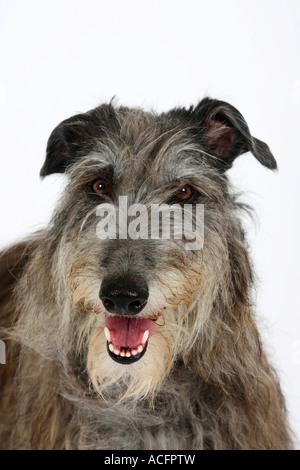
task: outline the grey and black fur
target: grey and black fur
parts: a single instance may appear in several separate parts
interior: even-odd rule
[[[255,322],[253,303],[253,274],[240,217],[244,207],[233,194],[226,173],[238,156],[249,151],[267,168],[276,169],[276,162],[267,145],[252,136],[243,117],[232,105],[206,97],[196,107],[176,109],[160,114],[106,104],[63,121],[52,133],[48,142],[46,159],[41,171],[42,178],[53,173],[66,173],[66,189],[48,227],[3,252],[1,258],[0,333],[7,346],[7,364],[0,366],[1,389],[0,402],[0,444],[7,449],[289,449],[293,446],[283,398],[276,374],[266,358]],[[96,233],[96,207],[107,201],[118,207],[118,196],[126,195],[130,204],[170,203],[179,189],[187,185],[192,189],[192,203],[205,204],[204,247],[197,251],[185,251],[182,240],[98,240]],[[132,289],[145,292],[143,303],[138,304],[137,319],[151,319],[156,323],[142,358],[127,364],[115,361],[109,353],[104,332],[105,316],[125,313],[110,312],[103,293],[109,282],[122,283],[121,295]],[[93,182],[101,177],[109,188],[108,193],[100,195],[93,191]]]

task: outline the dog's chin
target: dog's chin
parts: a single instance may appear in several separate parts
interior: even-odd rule
[[[167,373],[170,366],[171,354],[171,336],[168,329],[162,333],[160,328],[156,328],[152,335],[144,341],[144,333],[139,346],[114,346],[119,342],[112,334],[109,342],[106,338],[102,324],[95,328],[90,337],[87,364],[87,368],[90,379],[96,391],[103,397],[112,397],[123,400],[127,397],[138,399],[153,395],[159,387]],[[132,345],[136,342],[128,341]],[[114,353],[115,348],[117,353]]]
[[[113,360],[119,364],[128,365],[132,364],[140,360],[144,355],[146,351],[148,343],[145,344],[141,352],[134,355],[132,353],[130,349],[131,348],[123,348],[121,353],[117,354],[116,354],[112,351],[109,348],[109,343],[107,340],[107,350],[109,355]]]

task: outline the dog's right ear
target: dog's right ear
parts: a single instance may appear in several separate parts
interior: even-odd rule
[[[96,139],[101,139],[115,120],[115,113],[112,104],[104,104],[87,113],[79,114],[65,120],[58,125],[52,132],[48,140],[46,154],[46,158],[43,166],[40,172],[41,177],[56,173],[64,173],[67,167],[71,165],[77,159],[85,155],[94,148]]]
[[[277,163],[267,144],[252,136],[245,120],[241,113],[229,103],[205,97],[196,107],[191,107],[187,110],[184,108],[172,110],[171,115],[179,117],[187,122],[193,134],[202,145],[208,156],[207,160],[221,172],[228,170],[238,156],[249,151],[253,154],[258,161],[265,167],[273,170],[277,168]]]

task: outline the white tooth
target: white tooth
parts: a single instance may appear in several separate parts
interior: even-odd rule
[[[142,344],[141,346],[140,344],[137,349],[137,352],[140,353],[142,352],[143,348]]]
[[[132,349],[131,352],[132,357],[133,356],[137,355],[138,352],[137,349]]]
[[[112,343],[110,343],[109,346],[109,350],[112,352],[114,352],[114,347]]]
[[[126,357],[129,357],[127,358],[131,357],[131,353],[130,352],[126,352]]]
[[[146,330],[143,335],[141,343],[143,346],[147,341],[149,336],[149,332],[150,331]]]
[[[106,327],[104,329],[105,336],[108,342],[110,343],[111,341],[111,337],[109,329]]]
[[[122,352],[119,354],[123,357],[125,357],[125,352]]]
[[[118,348],[114,348],[114,354],[119,355],[120,354],[120,350]]]

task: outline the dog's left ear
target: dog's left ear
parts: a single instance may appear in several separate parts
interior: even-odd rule
[[[60,123],[52,132],[48,140],[46,152],[46,159],[39,175],[42,177],[55,173],[64,173],[67,167],[71,165],[79,158],[85,155],[94,148],[97,139],[102,139],[113,126],[116,120],[114,110],[112,104],[104,104],[88,112],[76,115],[69,118]]]
[[[212,154],[211,163],[218,167],[222,172],[231,167],[235,159],[240,155],[246,152],[250,151],[262,165],[270,169],[276,169],[278,165],[267,144],[259,140],[251,135],[247,124],[244,118],[238,110],[231,105],[225,102],[208,98],[204,98],[195,108],[191,108],[188,112],[189,118],[192,122],[192,126],[201,140],[202,145],[208,154]]]

